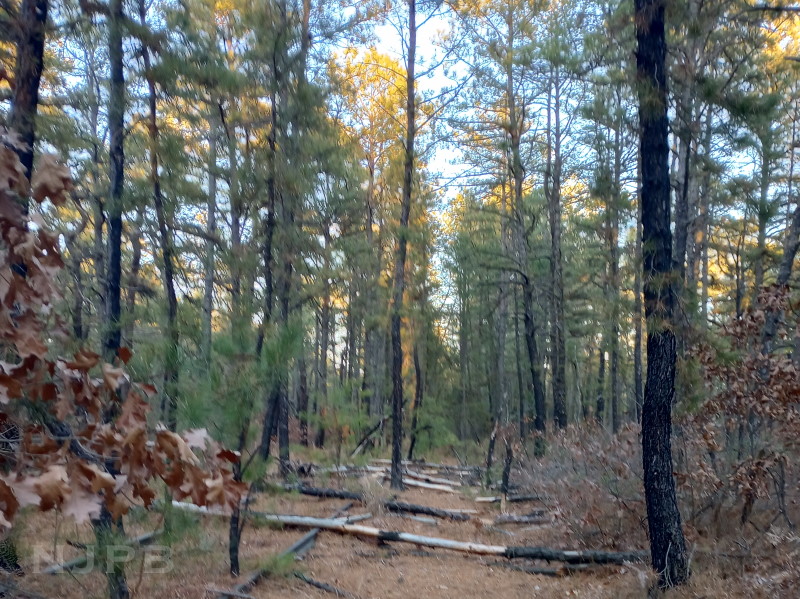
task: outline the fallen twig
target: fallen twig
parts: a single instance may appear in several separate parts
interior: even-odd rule
[[[312,579],[300,572],[294,572],[294,576],[300,580],[314,587],[335,595],[338,597],[343,597],[349,599],[357,599],[357,596],[347,591],[338,588],[332,585]]]

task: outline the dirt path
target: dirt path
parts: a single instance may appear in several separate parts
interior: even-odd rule
[[[644,597],[649,574],[645,565],[606,566],[562,577],[533,575],[491,564],[498,559],[423,548],[404,543],[378,544],[373,540],[322,532],[306,558],[293,564],[277,564],[275,573],[247,592],[255,598],[282,597],[293,599],[313,597],[335,597],[291,575],[293,571],[342,589],[361,599],[460,599],[490,597],[507,599],[535,597],[539,599],[578,597],[591,599]],[[551,521],[543,525],[492,525],[500,510],[499,504],[477,504],[469,491],[453,495],[418,488],[400,493],[397,500],[446,509],[478,509],[478,514],[467,522],[436,521],[424,522],[384,512],[379,505],[390,496],[389,490],[372,483],[366,484],[367,505],[355,504],[349,514],[371,512],[374,516],[363,524],[387,530],[398,530],[421,535],[498,545],[543,545],[560,548],[570,548],[566,526],[558,520],[558,511],[549,506]],[[198,599],[215,596],[208,589],[231,589],[237,582],[227,574],[227,520],[217,517],[192,515],[184,516],[186,533],[171,549],[172,569],[167,573],[148,574],[138,556],[128,567],[128,578],[135,597],[169,597]],[[13,583],[45,597],[72,599],[105,598],[105,581],[100,573],[45,575],[34,573],[34,558],[45,562],[54,531],[54,519],[34,512],[24,524],[27,530],[23,562],[29,574]],[[241,545],[242,571],[246,574],[267,564],[302,535],[303,531],[277,529],[265,526],[247,526]],[[327,517],[348,502],[336,499],[318,499],[294,494],[258,495],[253,509],[269,512]],[[91,542],[91,528],[65,524],[59,531],[59,546],[65,540]],[[153,514],[128,523],[129,536],[158,527],[159,523]],[[736,597],[735,588],[722,594],[706,594],[701,587],[680,592],[676,597]],[[509,504],[508,512],[521,515],[544,506],[534,503]],[[325,485],[357,488],[356,482],[325,480]],[[68,559],[80,552],[72,547],[61,558]]]

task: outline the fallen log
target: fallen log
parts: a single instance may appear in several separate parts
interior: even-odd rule
[[[555,577],[562,577],[567,576],[579,571],[584,571],[593,567],[589,564],[562,565],[560,568],[547,568],[531,566],[524,566],[507,562],[499,562],[495,561],[486,563],[487,566],[495,566],[536,575],[541,575]]]
[[[354,492],[336,489],[312,487],[298,484],[286,484],[281,487],[285,490],[296,492],[304,495],[325,498],[347,499],[355,501],[364,502],[362,494]]]
[[[511,495],[506,498],[509,503],[530,502],[539,502],[546,501],[548,498],[537,495],[529,494],[531,495]]]
[[[317,528],[350,535],[373,538],[385,542],[403,542],[423,546],[447,549],[463,553],[482,555],[492,555],[510,559],[521,558],[563,562],[571,564],[593,563],[598,564],[619,564],[642,561],[650,554],[646,552],[613,552],[593,550],[564,550],[533,546],[506,546],[457,541],[438,537],[429,537],[398,531],[389,531],[357,524],[349,524],[342,519],[320,518],[302,516],[268,515],[264,519],[287,526]],[[189,505],[177,502],[178,506]],[[213,511],[205,512],[214,515]]]
[[[452,510],[445,510],[419,505],[390,500],[383,503],[384,508],[392,512],[402,512],[422,515],[457,521],[465,521],[470,519],[469,513]],[[366,501],[362,494],[353,492],[334,489],[311,487],[303,485],[284,485],[283,488],[287,490],[299,492],[300,494],[317,497],[347,499],[362,502]]]
[[[388,511],[395,512],[402,512],[434,517],[443,519],[447,519],[455,521],[466,521],[471,518],[470,514],[465,512],[450,510],[446,510],[419,505],[393,501],[386,501],[383,505]]]
[[[440,491],[454,494],[458,494],[460,492],[451,486],[439,484],[434,484],[416,480],[409,478],[405,478],[402,483],[407,486]],[[387,479],[390,477],[386,473],[383,478]]]
[[[335,466],[322,468],[314,466],[311,470],[312,474],[327,474],[350,475],[363,475],[368,474],[381,473],[385,471],[385,468],[381,467],[368,465],[364,466],[348,465],[341,465],[339,466]]]
[[[438,484],[446,485],[448,486],[458,485],[462,484],[448,479],[433,476],[410,470],[405,470],[404,475],[409,478],[424,482]]]
[[[546,498],[538,495],[510,495],[505,500],[510,503],[532,502],[541,501],[546,501]],[[475,497],[475,503],[498,503],[503,500],[503,496],[486,496],[484,497]]]
[[[87,554],[60,564],[55,564],[41,570],[40,574],[49,574],[51,575],[63,572],[68,572],[75,569],[84,567],[87,563],[89,559],[89,555]],[[133,547],[139,547],[148,544],[160,536],[164,532],[160,529],[158,530],[144,534],[129,540],[125,543]]]
[[[338,597],[343,597],[347,599],[357,599],[357,596],[347,591],[338,588],[332,585],[312,579],[300,572],[294,572],[294,576],[300,580],[314,587],[329,593],[333,594]]]
[[[423,461],[413,460],[414,461],[403,460],[402,465],[406,467],[411,466],[416,468],[433,469],[443,472],[447,472],[455,474],[462,474],[468,476],[472,476],[479,475],[485,469],[481,466],[456,466],[445,464],[431,463]],[[374,459],[370,462],[383,465],[391,465],[391,459]]]
[[[293,526],[295,522],[301,522],[309,517],[296,515],[274,514],[247,510],[246,513],[251,517],[264,522]],[[225,510],[205,507],[179,501],[173,500],[172,505],[177,508],[192,512],[203,514],[219,516],[227,516],[231,515]],[[326,519],[321,519],[327,521],[339,522],[346,524],[359,522],[373,517],[370,512],[346,517]]]

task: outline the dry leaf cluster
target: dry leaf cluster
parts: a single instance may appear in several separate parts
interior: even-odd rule
[[[123,347],[113,365],[104,362],[98,354],[82,348],[70,358],[51,356],[49,341],[67,333],[51,309],[58,296],[56,278],[63,266],[57,238],[39,226],[31,227],[23,204],[30,198],[40,203],[48,199],[56,205],[66,202],[71,184],[68,170],[52,156],[43,156],[29,184],[13,148],[17,140],[0,130],[0,358],[0,421],[3,433],[0,445],[6,473],[0,477],[0,525],[10,527],[19,508],[32,505],[44,510],[57,509],[82,521],[97,515],[103,502],[115,518],[123,515],[134,502],[149,507],[155,499],[154,482],[161,479],[177,499],[189,498],[194,504],[233,508],[240,502],[245,485],[234,481],[231,466],[240,456],[217,445],[203,429],[178,434],[160,427],[148,427],[149,398],[157,391],[151,385],[133,383],[124,370],[131,353]]]

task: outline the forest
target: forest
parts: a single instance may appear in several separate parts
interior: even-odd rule
[[[800,194],[794,182],[800,137],[800,5],[738,0],[0,0],[0,596],[36,599],[92,597],[483,597],[794,597],[799,580],[800,288],[794,266],[800,246]]]

